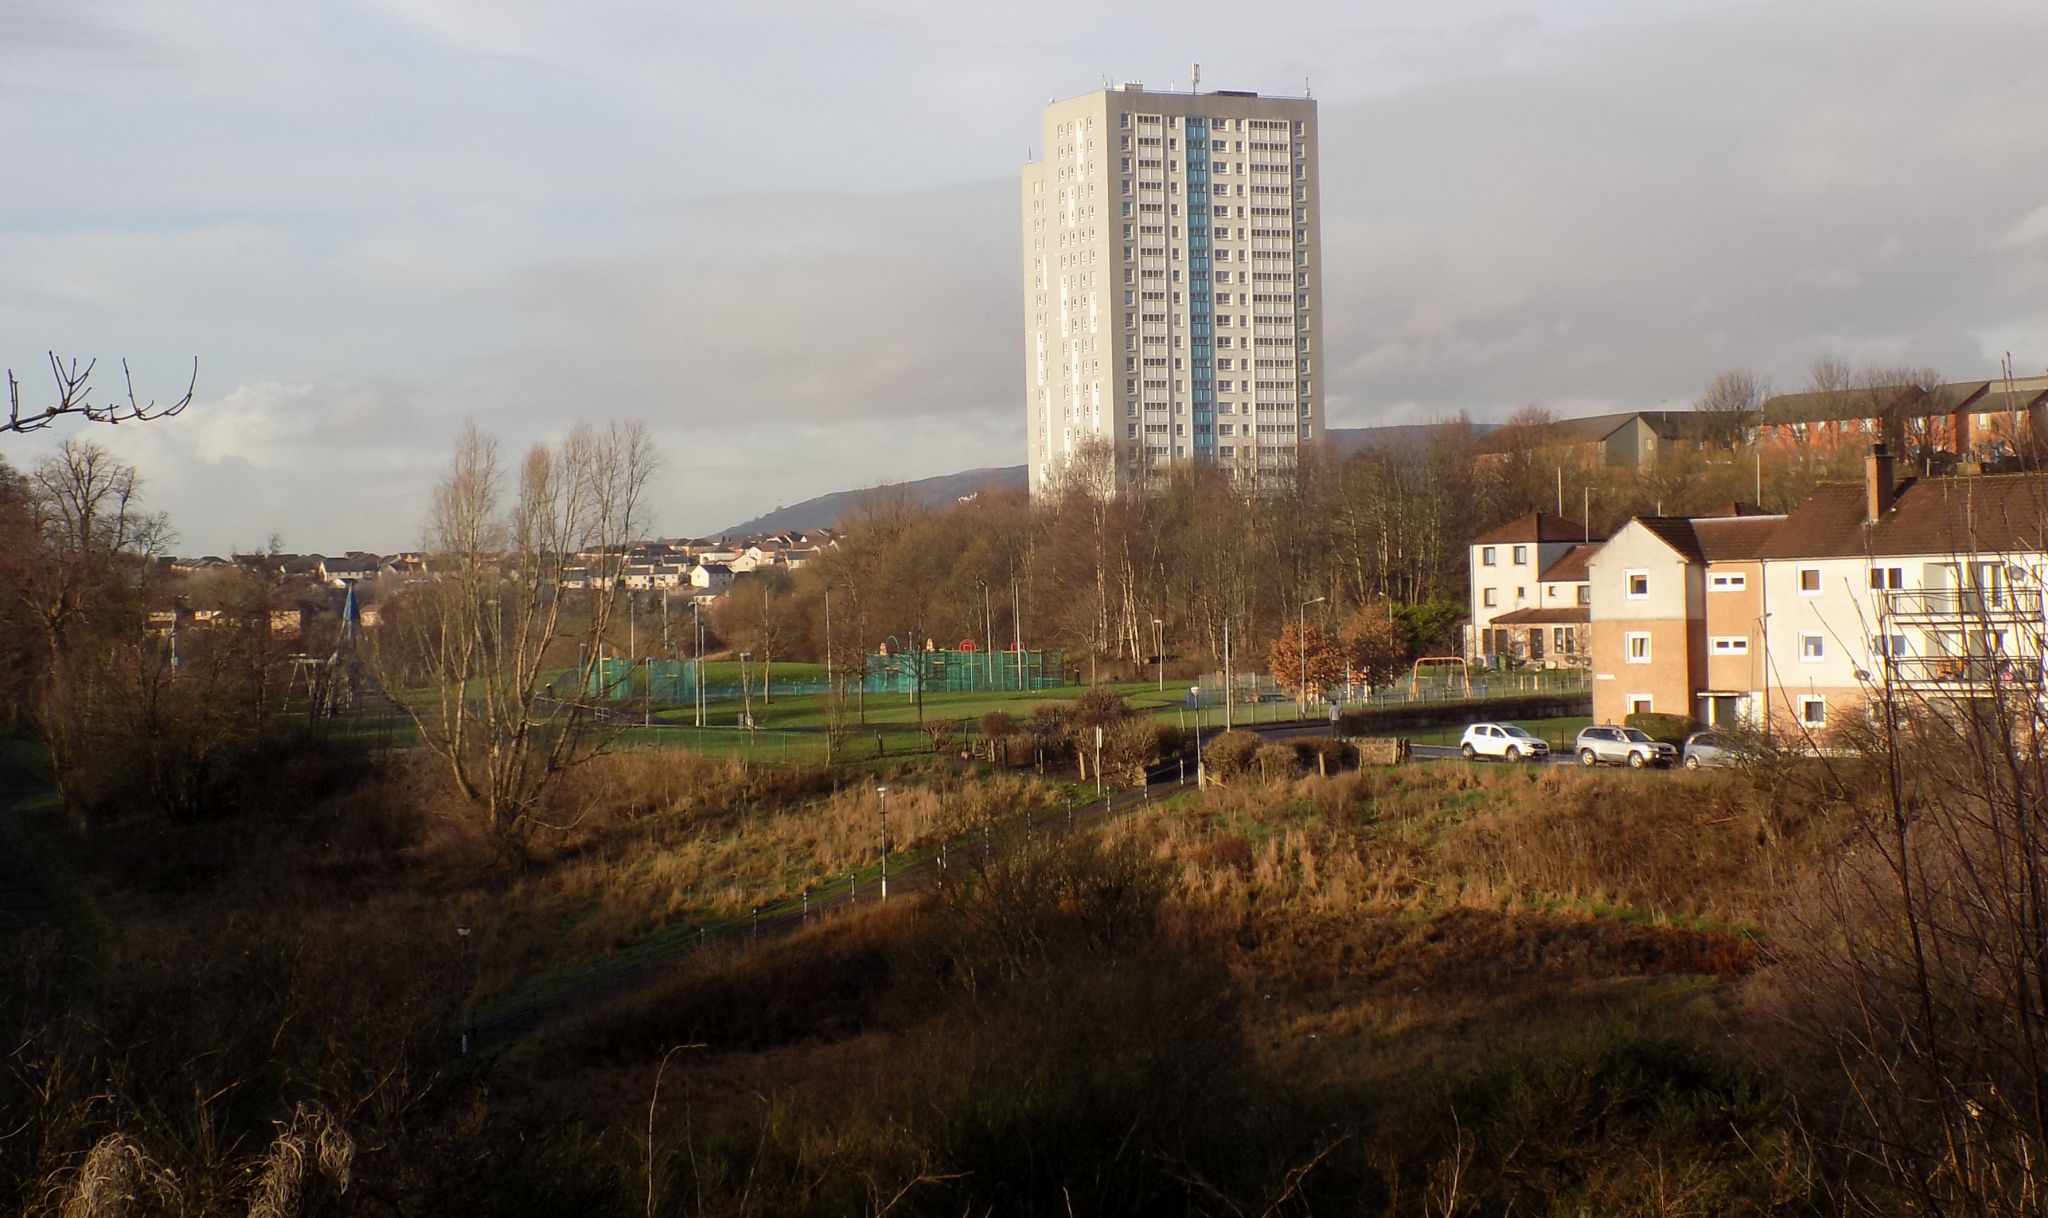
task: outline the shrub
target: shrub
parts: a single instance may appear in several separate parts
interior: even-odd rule
[[[1324,738],[1304,738],[1292,742],[1299,764],[1305,769],[1325,774],[1337,771],[1349,765],[1355,758],[1355,751],[1340,740]]]
[[[1257,770],[1261,777],[1268,780],[1296,775],[1300,768],[1299,758],[1293,743],[1275,742],[1261,745],[1256,751],[1254,758]]]
[[[1642,731],[1654,740],[1675,745],[1681,744],[1694,728],[1694,722],[1686,716],[1660,713],[1638,713],[1629,715],[1624,719],[1624,726]]]
[[[1106,775],[1139,783],[1144,782],[1145,770],[1162,756],[1162,737],[1174,729],[1145,719],[1134,717],[1111,725],[1105,731],[1103,762]]]
[[[1229,778],[1248,771],[1262,742],[1256,734],[1244,731],[1228,731],[1210,740],[1204,751],[1204,763],[1209,772],[1219,778]]]
[[[1018,729],[1017,719],[1007,712],[999,709],[995,709],[983,713],[978,723],[983,736],[991,740],[997,740],[1014,734]]]
[[[1129,717],[1133,713],[1123,696],[1108,688],[1092,688],[1074,702],[1067,716],[1070,724],[1085,727],[1106,726]]]

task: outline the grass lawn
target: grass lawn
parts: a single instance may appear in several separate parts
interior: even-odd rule
[[[1090,689],[1087,685],[1074,685],[1027,691],[929,692],[924,697],[924,718],[974,722],[986,711],[1003,710],[1022,719],[1037,703],[1075,701]],[[756,728],[824,728],[830,720],[826,698],[818,695],[782,696],[765,705],[758,696],[752,701]],[[1157,712],[1190,727],[1196,726],[1196,712],[1186,709],[1186,684],[1168,684],[1162,692],[1155,682],[1108,683],[1103,686],[1123,695],[1136,710]],[[865,700],[866,729],[917,724],[919,711],[913,694],[868,694]],[[1269,723],[1295,720],[1296,708],[1292,701],[1239,704],[1232,712],[1233,723]],[[737,726],[744,708],[741,701],[723,701],[709,705],[709,723],[723,727]],[[669,722],[693,722],[695,712],[688,706],[655,709],[655,718]],[[1198,713],[1203,726],[1222,727],[1226,718],[1222,706],[1208,706]],[[849,696],[846,717],[859,723],[860,698]],[[1308,718],[1319,721],[1326,716],[1325,707],[1311,707]]]

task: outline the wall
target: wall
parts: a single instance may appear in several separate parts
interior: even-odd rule
[[[1600,722],[1618,722],[1628,713],[1630,695],[1650,695],[1655,713],[1693,714],[1692,693],[1704,662],[1703,595],[1700,571],[1641,524],[1632,520],[1595,554],[1589,564],[1593,624],[1591,653],[1594,717]],[[1627,634],[1644,633],[1650,635],[1650,663],[1631,663],[1626,660]],[[1639,600],[1628,597],[1628,573],[1640,570],[1648,575],[1647,596]]]

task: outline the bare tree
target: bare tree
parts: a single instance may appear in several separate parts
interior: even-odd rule
[[[34,696],[37,719],[50,752],[56,789],[74,815],[80,812],[71,780],[94,727],[96,676],[103,667],[103,649],[89,645],[96,638],[131,644],[138,632],[142,596],[153,567],[147,560],[159,554],[170,536],[166,517],[141,510],[139,474],[94,443],[73,438],[35,468],[28,482],[29,528],[37,552],[14,592],[22,613],[39,635],[43,675]]]
[[[1702,441],[1724,448],[1733,448],[1749,443],[1753,430],[1760,418],[1762,405],[1770,396],[1769,384],[1754,371],[1741,369],[1722,372],[1711,381],[1703,394],[1694,404],[1696,429]]]
[[[32,432],[43,429],[63,417],[80,417],[93,422],[113,424],[171,417],[183,411],[191,403],[196,388],[197,360],[193,361],[193,372],[183,396],[165,404],[152,399],[145,402],[137,395],[127,361],[121,362],[126,399],[110,398],[95,402],[91,379],[98,361],[89,359],[81,366],[78,360],[61,358],[54,352],[47,353],[54,383],[55,397],[42,407],[23,408],[20,383],[11,369],[6,372],[9,414],[0,423],[0,434]]]
[[[643,426],[617,423],[602,431],[580,424],[556,447],[536,445],[520,467],[516,495],[510,495],[496,442],[471,424],[464,429],[446,480],[435,490],[428,531],[437,574],[407,595],[397,618],[400,642],[375,649],[383,683],[487,826],[516,849],[521,845],[552,777],[603,747],[586,694],[587,663],[597,663],[622,587],[625,549],[645,527],[643,493],[659,459]],[[571,565],[588,568],[579,596],[572,599],[565,575]]]

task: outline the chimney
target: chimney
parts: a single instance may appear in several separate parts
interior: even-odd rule
[[[1885,444],[1880,442],[1873,445],[1866,459],[1866,522],[1876,522],[1891,508],[1894,497],[1893,460]]]

